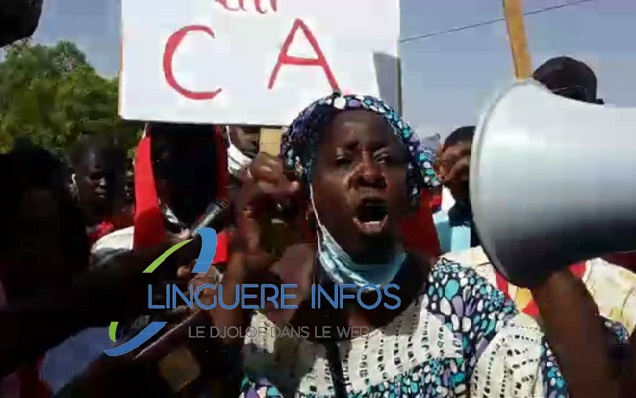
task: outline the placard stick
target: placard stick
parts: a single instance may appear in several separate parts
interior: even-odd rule
[[[503,0],[504,15],[506,20],[508,34],[515,71],[515,75],[517,79],[525,79],[531,77],[532,73],[532,63],[528,48],[523,18],[522,0]],[[518,307],[523,311],[532,300],[532,296],[529,290],[520,288],[512,292],[508,292],[512,297]]]
[[[120,27],[120,62],[118,72],[118,115],[121,115],[122,111],[123,86],[120,82],[122,81],[123,68],[124,62],[123,58],[124,54],[124,47],[123,28]]]
[[[262,127],[260,130],[259,146],[259,150],[275,157],[277,157],[279,153],[282,132],[281,128]]]
[[[270,253],[280,256],[285,248],[285,224],[283,220],[276,218],[272,218],[270,222],[264,222],[260,224],[263,230],[264,244]],[[261,127],[260,134],[259,151],[263,152],[275,157],[278,157],[280,150],[280,144],[282,133],[282,128],[271,128]]]
[[[532,74],[532,63],[528,48],[527,41],[523,19],[523,15],[522,0],[503,0],[503,5],[509,39],[515,71],[515,76],[519,79],[524,79],[529,78]]]
[[[398,112],[401,116],[403,113],[403,102],[402,95],[403,97],[402,82],[402,66],[401,59],[402,58],[398,57],[397,61],[397,65],[398,71],[397,69],[398,83],[397,89],[398,99]]]

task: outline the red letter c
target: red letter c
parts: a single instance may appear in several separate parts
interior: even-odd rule
[[[185,97],[194,100],[211,100],[223,90],[220,88],[214,91],[192,91],[185,88],[178,83],[174,76],[172,63],[175,52],[187,34],[191,32],[202,32],[206,33],[213,38],[215,38],[213,30],[207,26],[199,25],[190,25],[182,28],[170,36],[166,44],[163,59],[163,68],[165,78],[170,87]]]

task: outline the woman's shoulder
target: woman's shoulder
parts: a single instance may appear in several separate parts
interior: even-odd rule
[[[514,313],[514,304],[506,298],[505,294],[472,267],[465,266],[456,261],[441,257],[432,268],[430,273],[423,293],[430,300],[439,300],[440,304],[448,302],[473,302],[481,308]],[[458,306],[455,310],[461,310]],[[444,311],[448,314],[448,310]]]
[[[479,345],[491,341],[497,332],[504,328],[507,323],[518,314],[513,302],[506,298],[503,292],[495,287],[473,269],[442,257],[432,269],[422,295],[423,301],[423,310],[442,320],[445,325],[455,334],[461,334],[465,350],[471,351]]]
[[[429,301],[429,312],[434,309],[434,303],[438,302],[437,316],[442,316],[452,321],[445,323],[452,328],[454,333],[461,333],[463,353],[470,358],[471,376],[471,391],[480,396],[489,395],[492,391],[498,396],[545,396],[543,391],[564,391],[564,383],[540,327],[534,319],[517,311],[513,302],[506,298],[505,294],[494,286],[485,278],[479,275],[474,268],[462,266],[457,262],[442,257],[432,270],[426,294]],[[549,386],[545,384],[552,383],[556,386]]]

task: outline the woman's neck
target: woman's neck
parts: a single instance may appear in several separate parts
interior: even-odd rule
[[[409,254],[403,267],[398,273],[393,283],[400,287],[395,294],[400,300],[399,308],[389,309],[381,305],[371,310],[362,308],[356,301],[344,304],[344,308],[334,308],[328,305],[320,309],[313,309],[309,300],[305,300],[300,306],[291,323],[297,326],[307,326],[311,333],[310,340],[324,340],[324,336],[316,336],[314,332],[320,331],[323,326],[333,330],[340,328],[363,331],[367,331],[385,326],[392,321],[415,301],[419,297],[432,266],[431,262],[418,255]],[[367,303],[373,303],[378,299],[375,292],[361,294],[361,300]],[[333,282],[323,277],[321,281],[319,276],[317,283],[324,287],[325,291],[333,291]],[[331,338],[336,340],[343,339],[332,333]],[[348,338],[355,337],[355,333],[350,333]]]
[[[404,249],[401,243],[393,239],[387,239],[383,236],[382,238],[370,239],[365,242],[361,246],[355,253],[348,253],[352,260],[359,264],[385,264],[393,260],[397,253],[401,253]]]

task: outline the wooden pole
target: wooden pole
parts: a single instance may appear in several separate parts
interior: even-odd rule
[[[402,81],[402,67],[401,58],[398,57],[397,61],[398,83],[397,81],[398,87],[397,86],[398,102],[398,112],[401,116],[403,113],[403,101],[402,96],[403,98]]]
[[[280,147],[280,143],[283,129],[279,128],[264,127],[260,129],[260,137],[259,141],[260,151],[276,157],[279,153]]]
[[[525,79],[532,76],[532,63],[528,47],[523,18],[522,0],[503,0],[503,5],[509,39],[515,71],[515,76],[519,79]]]
[[[533,72],[531,59],[528,47],[523,18],[522,0],[503,0],[503,5],[504,13],[512,55],[516,79],[525,79],[531,77]],[[521,288],[515,288],[508,292],[520,311],[524,311],[528,305],[532,300],[531,292],[527,289]]]

